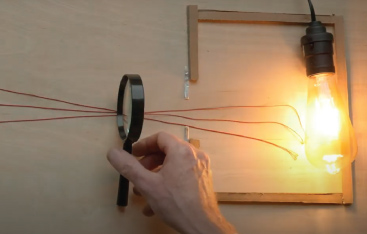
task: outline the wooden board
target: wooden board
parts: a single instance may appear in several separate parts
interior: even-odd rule
[[[304,109],[306,97],[307,79],[302,69],[301,54],[294,51],[295,46],[290,40],[299,33],[294,42],[299,43],[299,38],[304,35],[305,28],[309,22],[309,15],[300,15],[264,13],[233,12],[209,10],[198,10],[199,34],[190,20],[189,30],[193,28],[198,37],[189,36],[189,65],[194,67],[198,74],[192,74],[196,81],[201,76],[200,81],[195,85],[208,87],[207,92],[195,94],[195,90],[202,92],[200,88],[193,86],[191,92],[191,99],[198,98],[202,102],[228,103],[240,105],[262,105],[291,104],[299,110],[303,119]],[[252,155],[271,155],[275,157],[282,157],[274,148],[259,154],[260,144],[253,143],[258,149],[251,149],[251,144],[240,142],[229,145],[227,138],[223,141],[235,150],[220,150],[209,147],[217,144],[210,143],[205,149],[205,140],[209,140],[204,133],[201,137],[203,148],[214,155],[214,181],[218,196],[218,200],[224,202],[238,201],[255,202],[286,202],[351,204],[353,200],[351,167],[344,169],[341,176],[331,177],[315,170],[306,172],[299,167],[291,170],[282,167],[287,164],[291,168],[293,164],[289,162],[283,163],[264,159],[254,164],[253,160],[239,160],[237,155],[243,154]],[[339,16],[318,16],[319,20],[330,26],[329,30],[334,30],[338,81],[346,101],[348,100],[344,37],[344,29],[343,18]],[[260,113],[244,112],[249,119],[258,120],[266,116],[271,116],[290,125],[296,124],[286,116],[277,116],[283,112],[272,111]],[[248,129],[241,129],[249,134],[253,133],[263,139],[272,139],[267,136],[257,133],[279,133],[279,131],[269,128]],[[286,140],[286,136],[279,135],[272,141],[290,148],[296,148],[297,143]],[[253,45],[257,36],[259,45],[254,49],[244,46],[239,46],[238,40],[243,40],[244,44]],[[217,158],[229,151],[231,156],[232,164]],[[188,17],[195,14],[195,7],[189,6],[189,12]],[[299,161],[305,157],[301,146],[295,152],[302,152]],[[282,171],[275,170],[267,164],[277,165]],[[238,113],[222,114],[227,116],[238,117]],[[193,57],[198,57],[198,64],[192,64]],[[197,55],[192,52],[192,47],[199,48]],[[233,131],[233,127],[219,126],[229,131]],[[297,84],[289,80],[301,77]],[[302,162],[304,168],[310,167],[306,162]],[[251,178],[255,182],[247,182],[245,178]],[[236,167],[240,162],[247,166]],[[259,183],[265,186],[258,185],[253,186],[260,181],[269,181]],[[224,47],[218,50],[216,43]],[[291,177],[297,175],[295,179],[288,179],[287,175]],[[259,163],[267,165],[259,168]],[[235,95],[242,101],[236,101]],[[287,26],[290,33],[285,33]],[[262,70],[273,70],[266,73]],[[273,60],[279,56],[278,62]],[[237,79],[240,75],[245,79]],[[307,186],[299,185],[306,182]],[[273,49],[275,44],[279,49]],[[266,58],[268,52],[270,59]],[[264,98],[264,92],[268,97]],[[321,186],[320,181],[324,181]]]
[[[143,79],[147,98],[147,110],[201,107],[208,105],[197,98],[187,101],[182,98],[184,68],[187,64],[187,25],[186,6],[194,1],[130,1],[112,0],[108,1],[92,0],[85,1],[59,0],[34,0],[30,1],[0,1],[0,87],[70,100],[92,105],[115,108],[118,84],[123,73],[140,73]],[[178,234],[157,217],[147,218],[140,212],[146,204],[144,200],[131,194],[130,206],[124,211],[117,209],[115,205],[118,177],[107,161],[105,155],[109,147],[121,145],[114,118],[101,119],[71,120],[37,123],[0,125],[0,232],[8,234],[36,233],[41,234],[86,234],[132,234]],[[353,120],[359,144],[359,150],[353,171],[355,201],[351,206],[287,204],[220,204],[221,213],[236,227],[238,233],[331,234],[367,234],[367,161],[365,156],[367,152],[367,65],[366,26],[367,0],[321,0],[314,2],[317,12],[324,15],[343,15],[345,19],[347,43],[347,57]],[[305,14],[309,12],[307,1],[237,0],[200,1],[199,8],[260,12],[294,13]],[[0,107],[0,120],[58,116],[63,113],[56,112],[23,110]],[[7,103],[55,106],[50,103],[0,92],[0,102]],[[144,137],[162,129],[183,138],[183,128],[145,122]],[[191,137],[200,140],[206,147],[213,142],[198,138],[199,133],[191,130]],[[208,87],[199,84],[195,93],[204,92]],[[256,39],[252,43],[254,49],[262,46]],[[213,106],[229,104],[210,102]],[[198,82],[205,81],[206,77],[201,76]],[[61,104],[56,106],[67,108],[71,106]],[[237,141],[228,137],[228,142]],[[220,141],[226,146],[227,141]]]
[[[198,57],[196,56],[198,53],[198,43],[196,43],[196,38],[198,38],[198,7],[193,5],[187,7],[188,31],[188,37],[189,59],[189,75],[190,79],[194,81],[197,80],[198,76]],[[189,56],[192,54],[193,56]]]

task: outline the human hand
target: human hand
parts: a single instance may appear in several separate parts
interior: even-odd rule
[[[209,158],[205,153],[195,148],[188,143],[164,132],[161,132],[141,140],[133,145],[133,156],[142,157],[139,161],[124,150],[120,149],[111,149],[107,155],[108,159],[114,168],[122,175],[128,179],[135,185],[135,189],[147,200],[148,206],[144,208],[144,213],[148,216],[155,214],[170,226],[184,234],[220,234],[233,234],[236,232],[232,225],[226,221],[220,212],[217,204],[215,194],[213,190]]]

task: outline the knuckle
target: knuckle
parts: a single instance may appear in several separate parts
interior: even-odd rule
[[[147,180],[143,177],[138,175],[134,175],[134,179],[132,180],[135,182],[133,182],[136,187],[139,191],[139,192],[143,193],[142,192],[146,191],[146,189],[149,184]]]
[[[202,151],[199,151],[198,154],[198,158],[200,159],[200,163],[203,165],[204,165],[205,168],[209,169],[210,167],[210,158],[208,154]]]
[[[204,152],[200,152],[201,157],[204,162],[209,163],[210,162],[210,158],[209,155]]]
[[[132,175],[133,173],[131,172],[133,172],[131,163],[125,162],[127,163],[120,164],[117,166],[117,170],[122,174],[127,175],[127,174]]]
[[[179,146],[179,153],[185,156],[189,156],[194,157],[195,155],[193,151],[193,150],[190,145],[186,144],[183,144]]]
[[[136,187],[140,192],[146,191],[146,188],[149,186],[151,179],[146,176],[142,173],[139,173],[135,170],[128,169],[129,171],[129,176],[130,180]]]
[[[162,184],[162,182],[159,182],[159,180],[155,175],[149,178],[140,178],[136,180],[135,184],[134,184],[141,194],[145,195],[149,194],[151,196],[156,193],[159,188]]]

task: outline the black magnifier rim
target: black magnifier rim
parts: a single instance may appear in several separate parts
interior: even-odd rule
[[[136,142],[139,138],[143,127],[144,115],[144,105],[145,101],[144,96],[144,90],[142,80],[140,76],[136,74],[127,74],[122,77],[120,84],[118,96],[117,107],[117,122],[120,138],[124,141],[128,140],[132,142]],[[128,82],[128,80],[130,85],[131,91],[131,119],[129,128],[127,133],[125,131],[124,126],[123,109],[125,89]]]

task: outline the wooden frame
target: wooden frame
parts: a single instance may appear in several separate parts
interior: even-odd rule
[[[197,81],[199,77],[198,44],[198,22],[218,22],[241,23],[254,23],[277,24],[288,24],[307,25],[310,21],[310,16],[302,14],[257,13],[204,10],[199,10],[196,5],[191,5],[187,7],[188,27],[188,47],[189,77],[191,81]],[[350,166],[342,170],[342,193],[309,194],[293,193],[217,193],[217,198],[219,202],[269,202],[292,203],[313,203],[336,204],[353,204],[353,198],[352,167]],[[345,56],[344,21],[343,16],[318,16],[318,19],[325,24],[334,28],[334,33],[336,53],[336,65],[338,77],[338,83],[341,88],[342,95],[348,101],[348,81]]]

